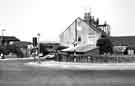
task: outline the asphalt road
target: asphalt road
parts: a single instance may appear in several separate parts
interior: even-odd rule
[[[52,69],[54,68],[37,67],[24,65],[23,62],[19,62],[15,61],[16,62],[11,62],[5,61],[7,62],[2,61],[4,62],[0,62],[0,86],[135,86],[135,71],[122,71],[118,70],[112,71],[105,71],[79,70],[72,70],[56,69],[58,68]]]

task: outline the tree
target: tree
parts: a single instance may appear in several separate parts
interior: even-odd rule
[[[112,54],[113,52],[113,46],[111,41],[106,35],[102,35],[100,39],[97,40],[97,44],[96,44],[98,48],[99,46],[99,54],[109,53]]]
[[[21,57],[22,59],[23,55],[23,54],[20,47],[19,47],[14,44],[11,45],[8,45],[6,48],[6,49],[8,52],[9,53],[10,52],[16,54],[19,59]]]

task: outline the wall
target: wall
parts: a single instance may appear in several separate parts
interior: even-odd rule
[[[77,37],[78,43],[77,41],[78,45],[78,46],[82,46],[89,45],[96,47],[96,42],[99,37],[100,37],[100,33],[98,33],[90,27],[89,26],[89,25],[80,19],[78,17],[77,22]],[[62,45],[69,46],[69,47],[74,45],[73,44],[73,43],[75,39],[75,22],[74,22],[70,25],[72,26],[67,27],[69,28],[65,30],[60,36],[60,42]]]

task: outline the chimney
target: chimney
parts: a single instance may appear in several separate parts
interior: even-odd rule
[[[95,23],[94,22],[94,16],[91,16],[91,24]]]
[[[88,15],[88,19],[92,18],[91,17],[91,13],[89,11]]]
[[[110,35],[110,24],[109,26],[105,20],[104,25],[104,31],[109,37]]]
[[[99,18],[97,18],[96,21],[96,27],[98,27],[99,23]]]
[[[84,15],[84,19],[86,22],[87,18],[87,13],[85,11]]]
[[[106,28],[107,26],[107,35],[110,36],[110,25],[107,24]]]
[[[89,11],[88,16],[88,23],[91,24],[91,18],[92,20],[91,16],[91,13]]]
[[[105,26],[107,26],[107,22],[105,20],[104,25]]]

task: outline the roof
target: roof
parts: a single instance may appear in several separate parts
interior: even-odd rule
[[[31,42],[23,41],[18,41],[14,43],[16,46],[21,47],[27,47],[27,45],[31,45],[32,43]]]
[[[61,50],[64,51],[69,51],[74,52],[72,51],[76,50],[76,52],[86,52],[95,48],[96,47],[94,47],[91,45],[86,45],[82,46],[71,47]]]
[[[0,36],[0,39],[2,39],[6,41],[21,41],[19,39],[13,36]]]
[[[100,28],[95,26],[91,24],[86,23],[82,18],[79,17],[75,19],[68,27],[63,33],[76,21],[78,19],[82,21],[95,31],[98,32],[104,32],[104,31],[100,29]]]
[[[115,46],[119,46],[123,45],[124,46],[135,47],[135,36],[111,36],[110,38],[112,42],[113,45]]]
[[[79,17],[77,18],[79,19],[85,23],[91,28],[95,31],[98,32],[104,32],[104,31],[100,29],[100,28],[95,26],[91,24],[86,23],[84,20]]]

